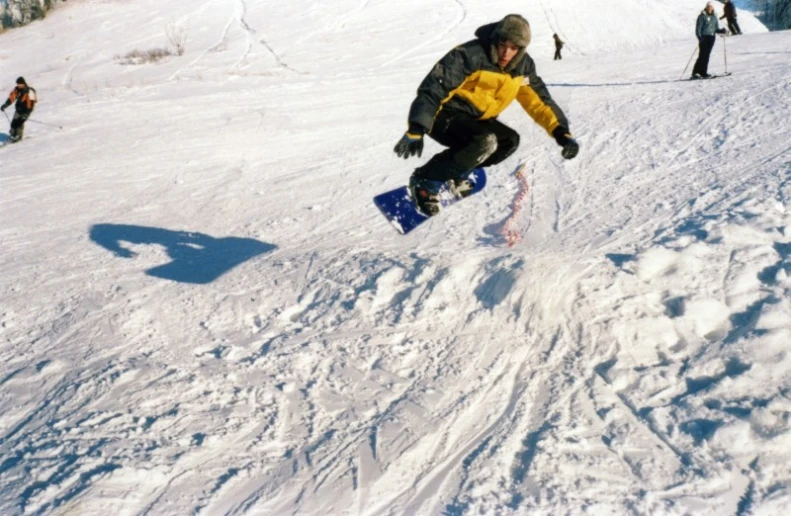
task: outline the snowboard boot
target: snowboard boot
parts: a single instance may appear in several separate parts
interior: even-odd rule
[[[408,189],[411,199],[416,206],[419,212],[429,217],[436,215],[439,213],[441,207],[439,194],[441,189],[444,184],[442,181],[433,180],[417,177],[413,175],[410,178]]]
[[[473,179],[469,176],[462,178],[454,178],[450,183],[450,190],[456,197],[461,199],[469,196],[472,192],[474,188],[475,184]]]

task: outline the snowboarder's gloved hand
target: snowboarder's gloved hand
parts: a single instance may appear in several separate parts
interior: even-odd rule
[[[563,147],[562,156],[566,159],[572,159],[579,153],[579,144],[571,135],[568,128],[559,125],[552,133],[558,144]]]
[[[0,106],[0,111],[3,111],[4,112],[6,108],[6,107],[7,106],[4,105]]]
[[[409,129],[395,146],[394,151],[398,156],[406,159],[414,155],[421,157],[424,143],[423,140],[424,129],[421,127],[414,124],[410,124]]]

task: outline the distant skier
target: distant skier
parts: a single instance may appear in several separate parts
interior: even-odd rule
[[[555,46],[555,51],[554,60],[560,60],[562,59],[561,50],[565,43],[561,40],[557,34],[553,34],[553,35]]]
[[[694,66],[691,78],[693,79],[708,78],[712,76],[707,72],[708,68],[709,58],[715,42],[717,33],[725,34],[726,30],[720,28],[716,14],[714,12],[714,6],[712,1],[709,1],[697,19],[696,28],[696,33],[699,43],[699,54]]]
[[[736,8],[733,2],[729,0],[724,0],[724,14],[719,19],[727,18],[728,28],[732,35],[741,35],[742,33],[737,20],[737,15]]]
[[[13,103],[15,103],[15,113],[10,126],[10,139],[12,143],[20,141],[23,137],[25,121],[28,119],[34,108],[37,101],[36,90],[28,85],[23,77],[19,77],[16,81],[16,87],[12,91],[4,104],[0,107],[0,111],[4,111]]]
[[[530,24],[521,15],[511,14],[499,21],[479,27],[475,33],[476,38],[458,46],[446,54],[423,80],[409,111],[407,131],[396,145],[394,151],[399,157],[422,156],[425,133],[447,148],[434,156],[425,164],[415,169],[409,181],[409,192],[418,209],[428,216],[436,215],[440,209],[439,191],[444,184],[452,179],[456,196],[465,197],[473,188],[467,178],[476,167],[486,167],[502,162],[514,152],[519,144],[519,134],[495,118],[516,98],[532,119],[554,137],[566,159],[573,159],[580,148],[569,132],[569,124],[564,114],[551,97],[542,79],[537,75],[534,62],[526,52],[531,36]]]

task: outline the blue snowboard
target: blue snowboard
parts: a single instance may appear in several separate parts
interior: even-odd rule
[[[400,234],[407,234],[419,226],[429,218],[418,211],[414,204],[411,200],[406,185],[376,196],[373,200],[375,204]],[[471,173],[470,180],[474,181],[474,186],[469,196],[479,193],[486,185],[486,174],[482,168],[477,168]],[[451,193],[448,187],[444,186],[440,193],[441,207],[446,208],[462,200]]]

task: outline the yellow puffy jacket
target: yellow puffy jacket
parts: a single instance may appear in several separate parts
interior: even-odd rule
[[[497,65],[495,44],[490,38],[497,24],[493,23],[479,28],[476,32],[477,39],[465,43],[453,49],[440,60],[420,84],[416,97],[411,106],[408,120],[410,124],[417,124],[429,132],[439,110],[453,110],[461,114],[483,120],[497,117],[513,100],[517,100],[528,114],[550,134],[557,126],[570,127],[563,112],[551,97],[545,85],[536,72],[532,58],[521,49],[505,70]]]

